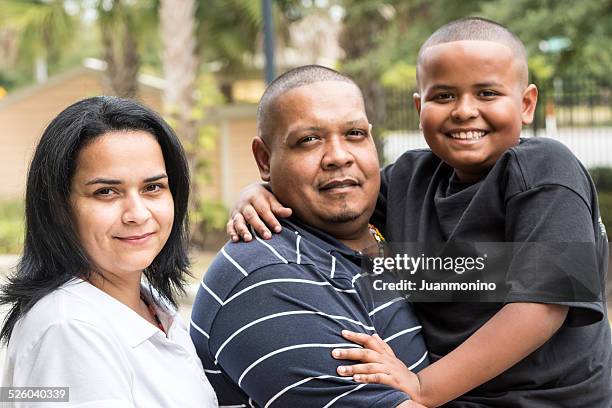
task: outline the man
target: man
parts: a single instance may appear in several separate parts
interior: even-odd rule
[[[410,306],[400,298],[383,304],[376,303],[356,286],[364,248],[380,245],[376,231],[368,222],[374,209],[380,185],[379,166],[360,90],[352,80],[332,70],[317,66],[306,66],[289,71],[269,85],[260,102],[258,113],[258,135],[251,144],[261,177],[284,205],[293,209],[293,217],[282,221],[283,231],[265,242],[257,236],[252,242],[228,243],[214,260],[203,281],[194,305],[191,334],[205,369],[222,405],[245,406],[293,406],[416,407],[406,394],[383,385],[356,383],[351,378],[337,376],[336,367],[343,362],[332,359],[331,350],[336,347],[357,347],[340,337],[343,329],[378,335],[395,348],[397,357],[416,372],[429,364],[418,322]]]

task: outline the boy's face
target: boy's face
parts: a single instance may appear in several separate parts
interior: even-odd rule
[[[518,143],[522,125],[531,124],[537,99],[536,85],[526,85],[524,68],[510,48],[500,43],[485,41],[457,41],[431,46],[423,52],[418,69],[419,75],[420,93],[413,96],[420,115],[420,122],[426,141],[434,153],[453,168],[461,181],[475,181],[483,177],[494,164],[504,151]]]

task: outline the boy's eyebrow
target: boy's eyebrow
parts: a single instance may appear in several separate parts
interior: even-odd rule
[[[503,84],[493,81],[489,81],[491,82],[484,82],[475,84],[475,87],[481,88],[490,87],[494,87],[503,85]]]
[[[429,89],[434,90],[447,90],[456,89],[453,86],[444,84],[435,84]]]
[[[122,184],[122,180],[113,179],[99,178],[95,178],[85,183],[85,185],[101,184],[110,185],[117,185]],[[143,181],[147,183],[159,180],[167,177],[166,173],[162,173],[148,178]]]

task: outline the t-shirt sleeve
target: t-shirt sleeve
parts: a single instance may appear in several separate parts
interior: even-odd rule
[[[576,326],[590,324],[601,320],[604,315],[603,304],[601,300],[602,281],[600,260],[598,255],[600,243],[596,242],[592,218],[591,209],[583,197],[568,187],[561,185],[550,184],[531,188],[510,198],[506,208],[506,234],[512,242],[521,243],[508,272],[507,281],[511,286],[506,302],[531,302],[569,305],[570,309],[568,315],[567,324]]]
[[[225,301],[215,317],[208,342],[211,355],[225,376],[244,391],[259,406],[326,406],[331,405],[361,407],[393,407],[408,399],[407,395],[384,385],[355,383],[351,378],[337,376],[336,368],[345,362],[332,359],[331,350],[338,347],[356,347],[340,336],[341,329],[349,329],[363,332],[369,322],[359,322],[360,318],[351,312],[354,307],[349,298],[356,295],[353,290],[338,290],[330,285],[323,285],[308,272],[312,265],[269,265],[248,275]],[[219,405],[236,401],[218,390]],[[278,280],[279,276],[289,274],[295,278]],[[347,288],[351,288],[351,283],[347,280]]]
[[[128,364],[118,354],[119,347],[114,344],[113,340],[99,329],[87,323],[78,321],[68,321],[53,324],[45,331],[41,338],[20,354],[15,362],[15,367],[12,382],[13,386],[44,387],[69,387],[69,402],[64,406],[75,407],[100,408],[107,407],[134,408],[131,396],[131,388],[132,380],[126,368]],[[27,407],[44,407],[49,404],[28,402]]]
[[[385,227],[387,211],[387,197],[388,189],[390,181],[391,172],[393,168],[393,164],[391,164],[380,170],[380,187],[376,205],[375,210],[371,218],[370,222],[378,228],[385,235]]]

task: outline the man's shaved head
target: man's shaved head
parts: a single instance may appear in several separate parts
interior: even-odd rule
[[[528,82],[527,53],[523,44],[519,38],[503,25],[487,19],[476,17],[468,17],[447,23],[432,34],[420,48],[417,59],[417,83],[419,78],[419,68],[422,64],[425,51],[432,46],[455,41],[488,41],[500,43],[510,48],[515,56],[517,66],[519,69],[521,82],[526,86]]]
[[[348,83],[354,85],[361,95],[359,88],[352,79],[332,69],[318,65],[306,65],[291,70],[281,75],[269,84],[259,102],[257,113],[258,136],[262,138],[266,143],[270,141],[270,135],[273,130],[274,114],[278,109],[276,106],[276,102],[279,97],[292,89],[317,82],[334,81],[339,81]]]

